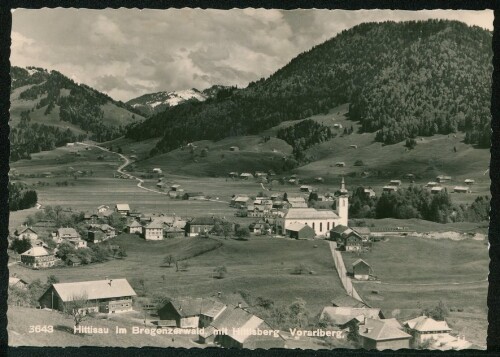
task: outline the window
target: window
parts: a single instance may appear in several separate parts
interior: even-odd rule
[[[330,230],[330,222],[327,222],[327,230]]]
[[[320,232],[322,232],[322,222],[320,222]]]
[[[312,224],[312,228],[315,229],[315,223],[313,222]]]

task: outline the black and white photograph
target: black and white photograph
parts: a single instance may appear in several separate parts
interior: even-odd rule
[[[487,350],[490,180],[493,10],[461,10],[193,9],[19,9],[12,10],[11,50],[9,209],[7,326],[9,346],[102,347],[144,347],[333,350],[337,349],[392,350]]]

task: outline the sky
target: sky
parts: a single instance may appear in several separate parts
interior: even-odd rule
[[[452,19],[493,30],[493,11],[435,10],[413,11],[369,10],[289,10],[243,9],[221,10],[181,9],[157,10],[120,9],[95,10],[60,9],[16,9],[13,13],[11,64],[18,66],[36,66],[58,71],[80,83],[84,83],[118,100],[126,101],[146,93],[196,88],[202,90],[216,84],[246,86],[249,82],[268,76],[286,64],[297,55],[333,37],[338,33],[363,22],[422,20],[432,18]]]

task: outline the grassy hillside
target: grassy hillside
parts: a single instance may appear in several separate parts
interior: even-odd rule
[[[327,113],[329,109],[343,103],[350,103],[349,118],[361,122],[363,130],[369,132],[379,131],[376,140],[386,143],[396,143],[415,136],[467,132],[467,142],[489,147],[487,126],[491,119],[489,115],[491,78],[491,32],[454,21],[431,20],[424,21],[396,23],[392,22],[361,24],[350,29],[298,56],[268,78],[250,83],[247,88],[227,91],[225,95],[200,103],[184,103],[153,116],[138,127],[127,131],[127,137],[138,139],[161,137],[153,153],[168,152],[186,143],[203,139],[219,140],[227,136],[257,134],[287,120],[299,120],[315,114]]]

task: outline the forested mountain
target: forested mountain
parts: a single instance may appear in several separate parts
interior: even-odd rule
[[[329,109],[343,103],[350,103],[349,119],[360,121],[363,131],[377,131],[376,139],[390,145],[418,135],[448,134],[458,130],[467,132],[467,139],[470,143],[489,146],[489,136],[492,60],[491,33],[477,27],[471,27],[456,21],[431,20],[427,21],[396,23],[365,23],[348,30],[300,55],[268,78],[253,82],[243,89],[231,88],[204,102],[187,102],[155,115],[129,130],[126,135],[137,140],[162,136],[152,154],[169,151],[187,142],[203,139],[219,139],[232,135],[255,134],[287,120],[304,119],[314,114],[327,113]]]
[[[124,103],[115,101],[108,96],[86,85],[77,83],[56,71],[48,71],[42,68],[30,67],[25,68],[11,67],[12,84],[11,93],[11,132],[10,136],[11,144],[11,159],[28,158],[29,154],[43,150],[49,150],[69,142],[86,138],[101,141],[109,140],[122,135],[125,131],[126,126],[143,118],[138,111]]]

